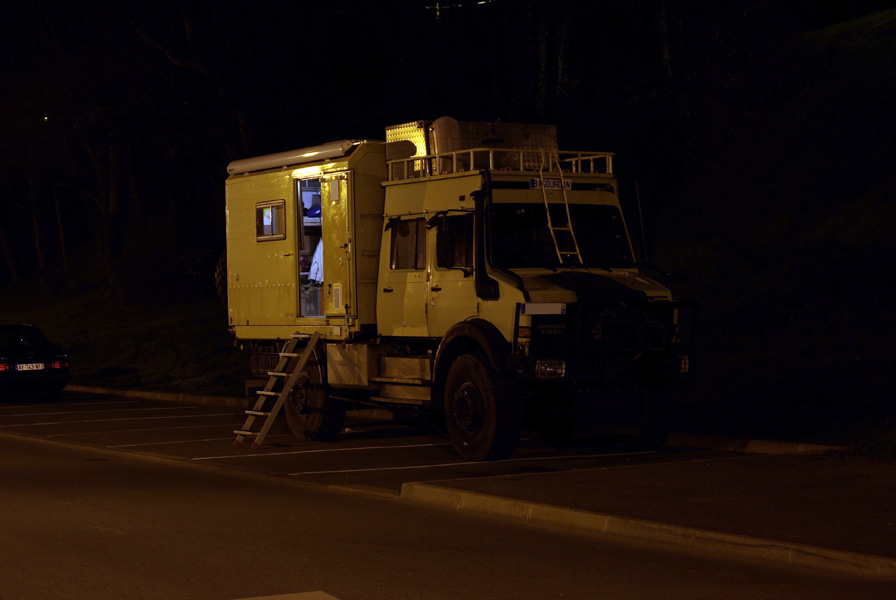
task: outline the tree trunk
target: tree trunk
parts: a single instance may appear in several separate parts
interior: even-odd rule
[[[0,226],[0,249],[2,249],[7,265],[11,275],[12,282],[16,284],[20,282],[20,277],[13,253],[8,241],[5,230]]]
[[[29,174],[28,179],[29,185],[30,207],[29,213],[31,218],[34,241],[35,256],[37,261],[37,271],[42,282],[45,282],[46,268],[45,254],[43,248],[43,241],[42,228],[39,216],[40,210],[34,176]]]
[[[110,292],[116,293],[121,291],[120,271],[121,255],[121,247],[119,181],[119,150],[117,140],[113,139],[109,146],[108,197],[107,210],[103,212],[103,258],[106,277]]]
[[[70,277],[70,271],[67,252],[63,222],[60,210],[57,191],[56,187],[54,185],[53,190],[54,209],[56,217],[59,239],[61,260],[62,262],[65,283],[68,284]]]

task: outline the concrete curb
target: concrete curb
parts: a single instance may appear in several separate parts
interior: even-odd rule
[[[68,385],[65,389],[70,391],[103,395],[114,395],[128,397],[148,399],[167,402],[200,404],[205,405],[222,406],[234,408],[246,408],[246,398],[241,398],[197,395],[177,393],[147,391],[143,390],[116,390],[92,386]]]
[[[887,578],[896,578],[896,559],[747,536],[700,529],[572,509],[448,488],[426,483],[412,482],[403,485],[400,497],[404,500],[445,508],[513,518],[544,525],[560,525],[598,536],[609,536],[686,548],[694,551],[725,555],[734,559],[759,560],[797,566],[836,571],[846,574]]]
[[[664,445],[675,447],[693,447],[720,450],[761,454],[780,454],[819,453],[834,450],[843,450],[847,447],[829,445],[769,440],[739,439],[683,434],[671,434]]]

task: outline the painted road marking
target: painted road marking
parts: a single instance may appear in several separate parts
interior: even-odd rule
[[[339,600],[338,598],[321,591],[312,592],[298,593],[281,595],[236,599],[239,600]]]
[[[116,445],[110,445],[104,447],[108,448],[123,448],[147,446],[153,446],[203,442],[226,441],[233,441],[236,435],[231,435],[227,437],[217,438],[211,438],[188,440],[179,440],[159,442],[143,443]],[[278,437],[293,437],[289,434],[267,434],[266,439]],[[139,430],[143,432],[147,430]]]
[[[107,405],[140,404],[143,402],[136,400],[132,401],[120,401],[98,402],[70,402],[47,404],[38,404],[32,403],[12,405],[6,405],[0,406],[0,410],[6,409],[40,408],[63,405],[67,407],[82,406]]]
[[[225,428],[230,432],[234,424],[223,424],[219,423],[217,424],[189,425],[185,426],[155,427],[148,427],[135,429],[117,430],[106,430],[83,432],[73,432],[53,434],[47,434],[46,438],[84,436],[95,435],[105,435],[123,433],[154,432],[159,431],[167,431],[183,429],[216,428]]]
[[[136,409],[132,408],[98,410],[86,412],[82,411],[68,411],[46,412],[37,412],[10,414],[3,414],[2,417],[40,417],[60,415],[79,414],[88,414],[93,415],[101,413],[120,412],[160,411],[196,409],[196,406],[174,406],[172,407],[153,407]]]
[[[542,456],[519,458],[513,458],[482,463],[471,462],[459,459],[454,463],[447,463],[423,465],[415,465],[391,467],[382,467],[342,470],[316,471],[289,473],[288,476],[300,476],[330,474],[345,474],[367,472],[409,470],[416,469],[454,467],[464,465],[469,467],[522,462],[541,461],[551,461],[569,459],[577,460],[582,459],[645,455],[656,454],[652,451],[633,453],[599,454],[582,455]],[[660,464],[682,464],[700,462],[730,460],[737,458],[742,458],[750,455],[727,456],[708,459],[704,458],[698,458],[676,461],[651,462],[629,465],[607,465],[592,467],[588,467],[588,470],[605,470],[656,466]],[[518,473],[503,475],[493,475],[489,477],[507,477],[519,475]]]
[[[105,422],[128,421],[158,420],[202,417],[233,416],[234,413],[219,413],[217,414],[204,414],[182,415],[154,417],[138,417],[88,420],[47,422],[12,424],[0,425],[0,428],[60,425],[71,424],[96,423]]]
[[[372,450],[391,449],[408,449],[412,448],[446,446],[451,445],[450,443],[427,443],[425,444],[410,444],[386,446],[349,447],[329,448],[283,452],[244,454],[195,457],[191,459],[195,461],[237,458],[252,458],[278,456],[327,453],[332,452],[342,452]]]

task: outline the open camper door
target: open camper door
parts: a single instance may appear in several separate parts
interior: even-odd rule
[[[327,173],[321,177],[321,210],[324,282],[323,291],[323,312],[326,317],[352,317],[356,311],[353,286],[353,277],[351,224],[349,220],[351,216],[351,180],[349,172]]]

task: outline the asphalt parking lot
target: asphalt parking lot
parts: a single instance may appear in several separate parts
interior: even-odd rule
[[[242,408],[180,398],[174,401],[69,391],[61,402],[0,402],[0,434],[22,436],[246,472],[352,493],[373,494],[455,511],[469,511],[510,518],[581,535],[608,536],[744,560],[768,562],[852,576],[896,578],[896,465],[839,457],[811,445],[754,440],[731,440],[716,444],[669,444],[659,452],[625,453],[600,443],[557,444],[533,434],[525,435],[511,459],[481,463],[466,462],[454,454],[447,436],[422,423],[388,419],[386,413],[372,411],[350,414],[344,431],[335,442],[303,442],[290,436],[285,421],[276,423],[258,450],[247,443],[235,448],[233,430],[242,427],[245,417]]]
[[[233,430],[241,427],[246,415],[238,408],[193,404],[182,404],[129,397],[67,392],[63,401],[54,402],[11,400],[0,404],[0,431],[126,452],[146,453],[319,484],[397,495],[408,482],[448,481],[622,466],[718,455],[718,451],[674,448],[657,453],[626,454],[614,452],[610,446],[593,443],[557,444],[535,435],[525,435],[513,457],[499,462],[470,463],[455,455],[447,436],[427,425],[408,420],[395,421],[382,411],[361,411],[349,414],[344,432],[334,442],[304,442],[290,436],[284,417],[277,420],[261,447],[253,450],[248,440],[235,448]]]

